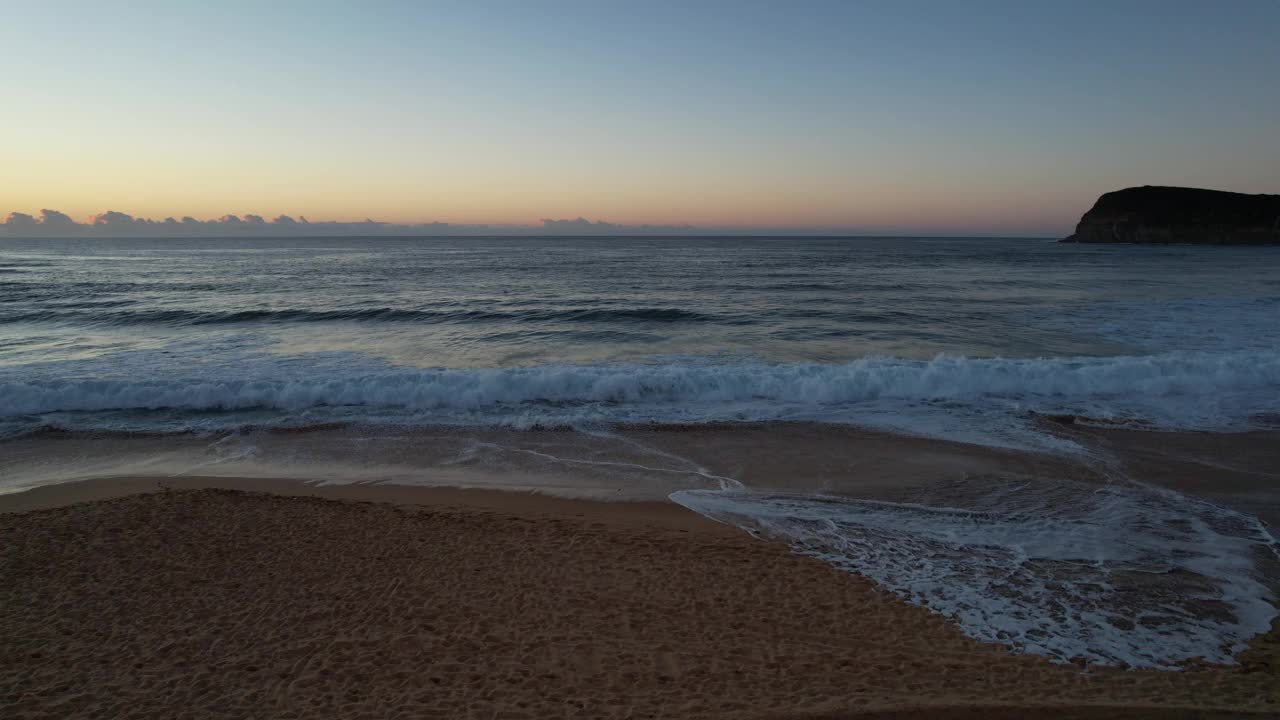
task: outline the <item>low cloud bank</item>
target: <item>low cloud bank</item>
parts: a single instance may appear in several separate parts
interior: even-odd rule
[[[542,219],[542,230],[555,234],[687,234],[699,232],[699,228],[689,225],[621,225],[598,220],[593,222],[581,217],[571,220]]]
[[[700,231],[689,225],[625,225],[598,220],[594,222],[581,217],[570,220],[543,219],[540,225],[469,225],[434,222],[411,224],[389,223],[367,219],[360,222],[310,221],[306,218],[281,215],[269,220],[259,215],[225,215],[217,219],[200,220],[187,216],[180,219],[169,217],[159,220],[136,217],[119,211],[106,211],[79,222],[62,212],[44,208],[38,216],[12,211],[0,226],[0,237],[170,237],[301,236],[389,236],[454,235],[562,235],[691,234]]]
[[[281,237],[472,236],[655,236],[928,237],[999,237],[1044,238],[1059,237],[1064,233],[1043,227],[1007,228],[983,230],[916,226],[808,227],[745,227],[637,224],[623,224],[585,218],[561,219],[544,218],[537,224],[458,224],[435,222],[405,224],[366,220],[356,222],[312,221],[303,216],[280,215],[270,219],[255,214],[225,215],[217,219],[199,220],[191,217],[154,219],[135,217],[124,212],[106,211],[79,222],[59,210],[43,209],[38,215],[16,212],[0,217],[0,238],[152,237],[157,238],[208,237]]]

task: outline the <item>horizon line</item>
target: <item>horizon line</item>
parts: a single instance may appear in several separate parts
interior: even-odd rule
[[[1066,235],[984,234],[946,234],[845,232],[761,231],[726,231],[680,233],[619,233],[607,234],[539,232],[418,234],[410,233],[358,234],[345,233],[323,234],[275,234],[149,235],[127,234],[61,235],[10,235],[0,232],[0,240],[196,240],[306,240],[333,239],[370,240],[393,239],[556,239],[688,239],[695,238],[718,239],[752,238],[769,239],[902,239],[1059,241]]]
[[[439,221],[406,222],[325,220],[313,221],[301,215],[296,219],[283,213],[270,220],[252,213],[239,216],[230,214],[202,221],[186,215],[179,220],[171,216],[159,221],[116,211],[98,213],[81,222],[60,211],[44,208],[37,215],[13,211],[0,224],[0,236],[15,239],[87,239],[112,237],[183,238],[292,237],[473,237],[549,236],[644,237],[744,236],[847,237],[1049,238],[1066,236],[1066,232],[1044,228],[1017,231],[903,226],[824,226],[714,225],[631,223],[618,223],[597,219],[593,221],[581,216],[571,219],[542,218],[539,224],[509,223],[455,223]]]

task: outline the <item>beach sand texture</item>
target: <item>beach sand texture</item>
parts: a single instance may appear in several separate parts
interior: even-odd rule
[[[1076,717],[1267,717],[1280,711],[1280,647],[1275,630],[1239,657],[1239,666],[1165,671],[1084,670],[967,639],[948,621],[878,590],[865,580],[669,504],[587,502],[511,493],[360,486],[331,489],[247,481],[184,479],[157,493],[155,480],[117,481],[112,487],[153,492],[103,499],[105,486],[86,483],[8,497],[0,520],[0,716],[7,718],[527,718]],[[225,489],[252,485],[277,489],[271,494]]]

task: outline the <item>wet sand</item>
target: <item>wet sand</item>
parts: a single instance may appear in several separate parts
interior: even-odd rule
[[[598,434],[556,430],[502,430],[467,428],[413,429],[327,426],[302,430],[179,435],[44,433],[4,441],[0,448],[0,495],[36,486],[108,476],[165,478],[183,476],[303,478],[331,484],[373,482],[411,485],[528,490],[575,498],[659,502],[676,490],[719,487],[718,478],[730,478],[750,488],[841,495],[897,501],[914,500],[920,490],[967,477],[1026,478],[1104,483],[1122,476],[1213,499],[1280,525],[1280,430],[1240,433],[1158,432],[1045,422],[1046,430],[1097,452],[1096,462],[827,424],[774,422],[671,426],[632,426]]]
[[[970,640],[948,621],[878,590],[867,581],[667,503],[602,503],[526,494],[377,485],[315,486],[278,480],[186,477],[94,480],[0,497],[0,716],[8,718],[417,718],[421,717],[956,718],[1273,717],[1280,707],[1280,642],[1275,631],[1255,642],[1234,667],[1198,667],[1177,672],[1074,667]]]
[[[1186,432],[1154,432],[1131,429],[1076,427],[1070,430],[1070,436],[1087,446],[1102,450],[1118,459],[1120,468],[1126,476],[1231,506],[1259,517],[1273,526],[1280,526],[1280,432],[1273,430],[1232,433]]]
[[[0,456],[0,492],[102,476],[131,477],[201,476],[308,479],[331,484],[374,481],[398,484],[530,490],[575,498],[638,501],[663,501],[676,490],[720,487],[722,477],[755,489],[824,493],[891,500],[906,498],[922,487],[970,476],[1043,477],[1101,482],[1099,474],[1071,460],[948,441],[818,423],[732,423],[728,424],[633,426],[597,433],[562,430],[516,430],[473,428],[317,427],[303,430],[178,435],[46,433],[5,441]]]

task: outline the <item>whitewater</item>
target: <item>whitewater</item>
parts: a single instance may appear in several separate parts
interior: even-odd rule
[[[296,376],[296,369],[248,358],[194,375],[180,373],[168,380],[51,377],[53,368],[27,366],[0,384],[0,421],[11,434],[52,426],[73,430],[183,431],[193,429],[233,429],[245,420],[237,411],[252,411],[253,423],[286,427],[329,422],[391,423],[412,425],[573,426],[616,423],[753,422],[785,420],[840,422],[1030,449],[1047,440],[1034,426],[1037,416],[1078,416],[1083,422],[1129,423],[1148,428],[1233,430],[1270,423],[1280,408],[1280,354],[1268,351],[1225,354],[1199,353],[1110,358],[1024,359],[941,357],[925,361],[873,357],[840,364],[717,363],[706,358],[646,364],[554,365],[519,368],[461,368],[424,370],[362,369],[353,357],[343,375]]]

